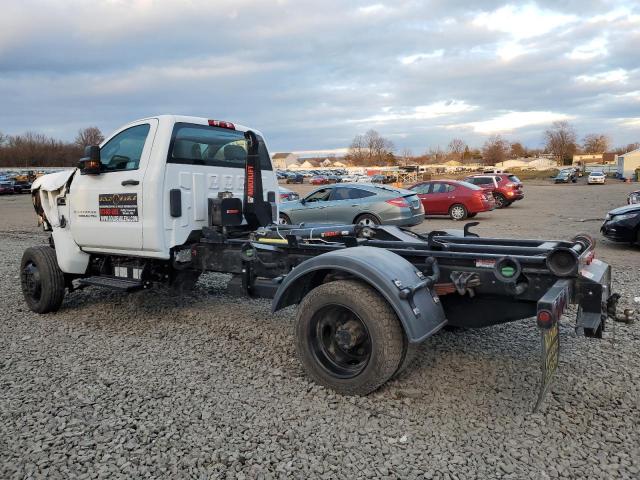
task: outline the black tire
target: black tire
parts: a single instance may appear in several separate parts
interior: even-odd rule
[[[505,196],[499,193],[494,195],[494,196],[496,203],[496,207],[500,209],[505,207],[508,202]]]
[[[381,224],[381,222],[379,218],[372,214],[362,214],[357,217],[354,221],[355,224],[366,226],[377,226]]]
[[[55,250],[49,246],[29,247],[23,254],[20,268],[22,292],[28,307],[34,312],[42,314],[57,311],[61,306],[65,293],[65,277],[58,265]]]
[[[405,337],[402,327],[394,311],[375,289],[360,281],[352,280],[339,280],[320,285],[305,296],[298,308],[295,329],[297,355],[307,375],[317,383],[346,395],[365,395],[377,389],[399,371],[406,354]],[[349,345],[343,344],[346,340],[342,337],[342,345],[339,334],[344,332],[350,327],[354,337],[347,333]],[[355,331],[349,324],[358,326]]]
[[[404,372],[408,368],[418,359],[418,355],[420,351],[421,344],[415,344],[406,342],[406,346],[403,360],[394,375],[394,377],[399,375]]]
[[[279,216],[279,223],[282,224],[287,225],[291,225],[292,223],[290,219],[286,214],[282,213],[280,213]]]
[[[472,212],[474,213],[468,213],[467,218],[474,218],[477,214],[477,212]]]
[[[513,203],[514,202],[507,201],[503,208],[506,208],[512,205]]]
[[[450,207],[449,212],[449,217],[455,221],[460,221],[466,219],[468,215],[468,212],[465,206],[461,204],[455,204]]]

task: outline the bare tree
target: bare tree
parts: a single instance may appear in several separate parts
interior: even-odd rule
[[[522,158],[527,157],[527,149],[519,142],[513,142],[510,146],[510,157],[515,158]]]
[[[598,134],[592,133],[585,136],[583,140],[583,149],[585,153],[590,154],[598,154],[607,152],[609,150],[610,142],[609,138],[603,134]]]
[[[8,140],[8,136],[0,132],[0,147]]]
[[[371,163],[376,164],[388,163],[393,154],[394,145],[391,141],[383,137],[375,130],[370,130],[365,133],[364,137],[368,153],[369,159]]]
[[[413,154],[412,150],[408,148],[404,148],[401,153],[401,157],[405,166],[409,164],[413,159]]]
[[[454,138],[449,142],[448,146],[448,150],[450,154],[455,157],[456,160],[462,161],[465,150],[467,146],[463,139],[458,138]]]
[[[391,141],[383,137],[376,130],[369,130],[363,135],[356,135],[353,140],[349,148],[346,159],[355,165],[382,165],[396,162],[393,153],[394,144]]]
[[[509,144],[499,135],[492,135],[484,144],[482,149],[483,161],[484,165],[494,165],[497,163],[503,162],[506,158],[509,148]]]
[[[103,135],[98,127],[87,127],[89,128],[80,129],[75,139],[75,144],[82,148],[93,145],[97,145],[101,143],[104,139]]]
[[[366,158],[367,157],[366,152],[365,141],[363,135],[360,134],[355,136],[349,148],[345,159],[349,162],[355,165],[363,165]]]
[[[546,149],[556,157],[559,164],[571,164],[573,155],[576,150],[576,133],[573,127],[566,121],[557,121],[552,124],[551,128],[547,129],[544,134],[546,146]]]
[[[440,162],[444,161],[445,156],[445,152],[441,148],[439,145],[434,148],[432,147],[428,149],[427,153],[428,159],[427,163],[436,164],[440,163]]]
[[[3,142],[0,146],[0,167],[53,167],[70,166],[76,164],[81,155],[81,151],[75,144],[67,143],[48,137],[44,134],[32,132],[27,132],[20,135],[5,136]]]

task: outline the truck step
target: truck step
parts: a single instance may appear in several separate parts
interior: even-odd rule
[[[103,287],[126,292],[130,292],[144,288],[144,284],[139,280],[127,279],[115,277],[99,276],[93,276],[78,280],[80,285],[89,286],[96,286]]]

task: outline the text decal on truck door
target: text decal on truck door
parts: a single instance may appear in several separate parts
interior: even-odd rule
[[[101,222],[138,222],[138,214],[137,193],[122,193],[120,194],[99,194],[99,210]]]

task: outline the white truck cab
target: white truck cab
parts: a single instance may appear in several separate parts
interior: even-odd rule
[[[170,259],[172,248],[185,244],[190,236],[208,225],[208,198],[217,198],[220,192],[242,199],[247,155],[246,127],[228,122],[188,116],[162,115],[134,121],[118,129],[99,146],[99,165],[93,174],[77,169],[44,176],[35,181],[32,188],[37,209],[46,228],[51,228],[59,266],[64,273],[85,274],[91,253],[162,259]],[[261,132],[253,130],[258,139],[263,191],[275,206],[277,200],[278,183]]]

